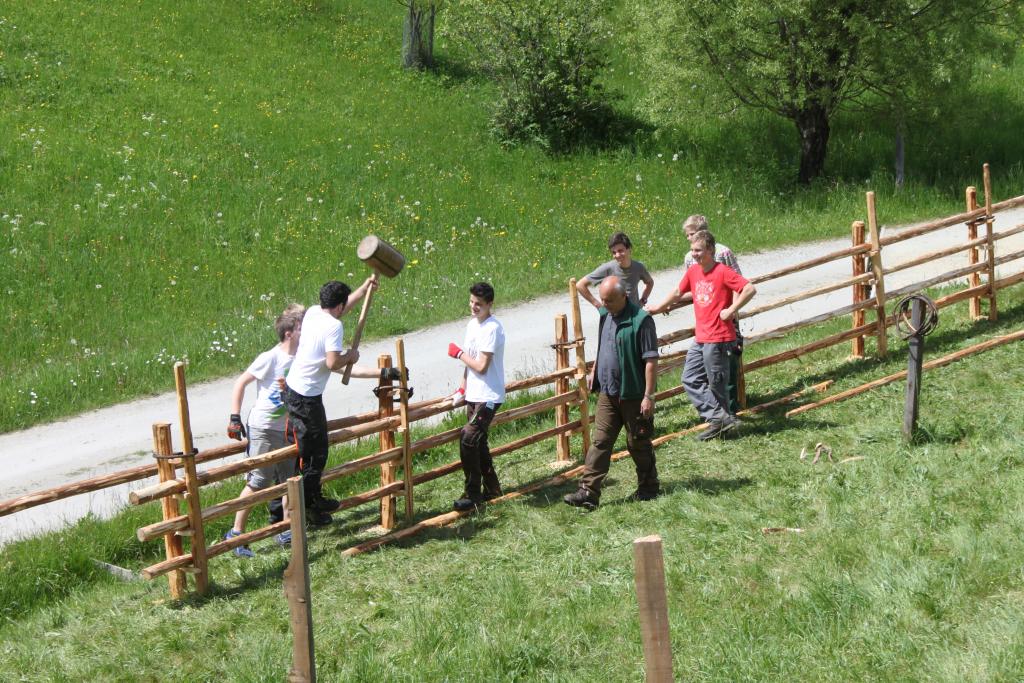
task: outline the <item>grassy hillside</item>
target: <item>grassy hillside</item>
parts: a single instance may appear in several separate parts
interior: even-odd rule
[[[0,356],[0,430],[10,430],[170,387],[170,363],[187,358],[193,381],[233,373],[274,341],[269,322],[291,300],[313,303],[318,286],[332,276],[358,283],[367,273],[353,252],[358,239],[373,231],[397,245],[410,259],[408,270],[382,290],[369,335],[395,334],[463,314],[466,285],[483,277],[495,282],[501,304],[552,291],[605,257],[606,235],[622,228],[637,242],[636,256],[655,268],[676,265],[683,247],[678,221],[691,212],[706,212],[722,241],[745,251],[817,237],[846,235],[850,220],[861,215],[865,187],[878,190],[883,222],[908,220],[958,210],[965,181],[977,182],[981,160],[993,161],[998,197],[1021,192],[1022,63],[1010,69],[984,67],[975,78],[981,96],[952,90],[937,106],[936,124],[909,134],[910,187],[896,197],[889,190],[889,130],[883,122],[849,112],[837,119],[830,166],[833,180],[804,191],[794,191],[794,134],[784,123],[752,112],[698,112],[668,128],[641,121],[635,135],[612,148],[552,159],[533,149],[503,150],[486,132],[491,85],[478,79],[441,43],[435,73],[404,73],[398,66],[402,6],[380,0],[98,3],[20,0],[0,8],[0,317],[9,329]],[[607,78],[627,116],[642,99],[644,79],[611,38],[616,60]]]
[[[900,383],[788,420],[779,412],[747,419],[743,439],[703,444],[683,438],[657,449],[664,496],[647,504],[626,501],[636,482],[629,462],[614,463],[600,509],[587,515],[559,501],[572,486],[546,490],[375,553],[343,560],[338,551],[367,536],[373,509],[341,513],[333,526],[311,534],[313,613],[319,673],[324,680],[355,681],[644,680],[632,571],[631,540],[654,532],[664,536],[675,674],[682,680],[905,681],[1012,681],[1024,678],[1024,581],[1019,560],[1024,550],[1024,481],[1018,436],[1024,428],[1019,391],[1024,347],[1016,343],[925,374],[919,434],[913,445],[900,440],[904,388]],[[224,556],[211,562],[213,589],[210,598],[170,602],[165,581],[123,584],[92,566],[92,556],[137,569],[160,559],[162,543],[136,543],[132,530],[159,514],[152,504],[105,523],[87,519],[74,528],[0,549],[0,679],[34,681],[279,681],[291,660],[288,618],[280,580],[288,555],[265,543],[250,562]],[[835,392],[905,367],[905,346],[893,340],[891,361],[847,363],[843,347],[748,376],[753,402],[767,400],[828,376],[837,378]],[[1006,292],[999,322],[967,324],[960,312],[947,309],[928,345],[929,358],[1020,328],[1024,317],[1024,296]],[[553,447],[547,444],[499,458],[497,467],[508,488],[550,476]],[[423,518],[447,510],[459,486],[449,477],[417,489],[417,514]],[[658,405],[659,431],[678,429],[696,421],[692,410],[681,397]],[[800,460],[799,454],[819,441],[832,446],[836,462]],[[236,493],[239,481],[204,491],[207,503]],[[763,534],[763,527],[801,527],[803,534]],[[334,493],[364,489],[371,482],[343,482]],[[430,454],[434,463],[454,458],[450,447]]]

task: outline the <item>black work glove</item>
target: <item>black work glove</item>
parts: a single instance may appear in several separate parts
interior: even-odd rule
[[[392,368],[381,368],[380,375],[380,382],[383,383],[388,380],[395,381],[399,381],[401,377],[399,368],[390,367]],[[405,378],[407,382],[409,378],[409,371],[407,367],[405,370]]]
[[[229,424],[227,428],[227,436],[232,439],[239,441],[247,437],[246,429],[242,423],[239,414],[230,414]]]

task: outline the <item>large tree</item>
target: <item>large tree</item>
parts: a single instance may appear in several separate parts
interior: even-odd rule
[[[954,73],[967,70],[980,53],[1020,44],[1021,0],[636,0],[640,45],[650,67],[650,76],[665,108],[682,106],[681,96],[703,104],[724,93],[743,104],[771,111],[792,121],[798,131],[800,150],[799,182],[809,183],[824,171],[832,117],[842,105],[853,102],[888,102],[894,111],[948,83]]]

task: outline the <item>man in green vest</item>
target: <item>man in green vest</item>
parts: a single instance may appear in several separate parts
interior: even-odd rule
[[[610,276],[602,281],[599,291],[602,302],[597,355],[591,379],[591,391],[599,392],[592,444],[586,456],[584,471],[577,491],[564,497],[564,503],[592,511],[598,506],[603,482],[608,472],[615,441],[624,426],[627,432],[627,448],[635,464],[639,488],[631,495],[631,500],[642,501],[655,499],[660,493],[652,440],[658,352],[656,331],[653,318],[627,299],[626,291],[618,277]]]

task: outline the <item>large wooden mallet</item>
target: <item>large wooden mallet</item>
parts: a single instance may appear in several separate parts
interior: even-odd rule
[[[405,264],[405,258],[400,252],[387,242],[374,235],[369,235],[362,239],[357,248],[357,256],[374,271],[372,276],[375,281],[379,279],[380,273],[392,279],[401,271]],[[372,287],[366,294],[350,348],[354,350],[358,349],[367,314],[373,294]],[[346,368],[342,378],[343,384],[348,385],[354,364],[350,363]]]

